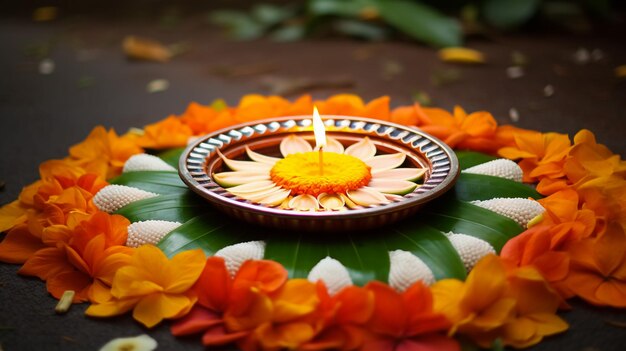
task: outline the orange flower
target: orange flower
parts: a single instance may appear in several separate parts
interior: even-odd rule
[[[397,292],[387,285],[375,281],[367,284],[366,288],[374,293],[374,311],[368,325],[369,333],[361,350],[370,351],[387,350],[385,351],[402,350],[418,351],[423,350],[460,350],[459,344],[455,340],[440,334],[440,332],[446,331],[450,325],[450,321],[441,313],[433,310],[433,297],[429,288],[419,282],[413,285],[401,294]]]
[[[315,101],[315,104],[321,114],[334,115],[358,116],[383,120],[390,120],[389,101],[389,97],[385,96],[375,99],[366,104],[363,101],[359,96],[348,94],[340,94],[321,101]],[[309,114],[312,112],[310,111],[305,114]]]
[[[626,181],[623,177],[612,175],[596,178],[588,181],[580,185],[577,190],[583,204],[583,208],[591,210],[596,214],[597,224],[594,230],[594,234],[601,235],[606,226],[606,223],[613,222],[619,223],[626,228]]]
[[[441,139],[448,145],[453,148],[460,149],[467,149],[489,153],[493,153],[502,146],[496,141],[497,131],[497,123],[491,114],[485,111],[474,112],[468,115],[461,107],[457,106],[454,109],[454,115],[442,109],[436,108],[423,108],[416,105],[419,121],[420,129]]]
[[[552,291],[539,273],[531,267],[513,268],[507,271],[504,263],[496,255],[488,255],[476,264],[465,282],[452,279],[441,280],[431,287],[435,300],[435,310],[444,313],[453,323],[450,334],[458,332],[469,337],[482,347],[488,347],[497,338],[502,338],[505,345],[512,345],[516,347],[527,347],[538,342],[544,337],[564,330],[568,327],[561,319],[554,315],[560,301],[559,297]]]
[[[243,96],[234,112],[234,119],[233,124],[274,117],[304,115],[311,115],[313,110],[313,105],[310,96],[306,95],[299,98],[293,103],[279,96],[264,96],[253,94]]]
[[[48,291],[58,300],[66,290],[75,290],[74,302],[82,302],[88,299],[93,300],[102,295],[108,288],[117,269],[129,263],[132,249],[124,246],[127,235],[126,229],[130,222],[122,216],[99,212],[84,221],[85,215],[75,213],[71,215],[68,226],[60,225],[55,225],[45,228],[43,241],[57,244],[39,250],[27,260],[18,273],[37,277],[46,281]]]
[[[617,307],[626,307],[626,238],[622,225],[612,223],[607,226],[606,232],[602,236],[595,238],[588,238],[574,244],[570,247],[571,265],[570,273],[565,282],[565,286],[573,293],[593,304]]]
[[[299,347],[302,350],[323,350],[327,349],[346,350],[354,350],[360,347],[363,342],[364,326],[370,319],[374,306],[374,296],[373,292],[361,287],[351,286],[345,287],[334,296],[330,296],[326,287],[322,281],[318,281],[317,286],[317,293],[320,300],[318,311],[321,315],[320,321],[323,325],[317,328],[318,330],[314,339]]]
[[[420,108],[419,104],[415,104],[410,106],[401,106],[396,108],[391,111],[390,121],[399,124],[409,126],[420,126],[420,115],[418,109]]]
[[[597,143],[593,133],[585,129],[583,129],[576,134],[574,138],[574,145],[569,154],[570,157],[565,166],[565,173],[572,184],[600,177],[604,177],[614,175],[622,177],[626,177],[626,162],[621,160],[620,156],[612,153],[606,146]]]
[[[167,318],[178,318],[188,313],[196,301],[196,297],[190,290],[202,272],[205,262],[204,253],[200,250],[190,250],[178,254],[170,260],[156,247],[151,245],[144,245],[136,249],[130,260],[129,264],[117,270],[112,282],[109,300],[99,299],[97,304],[92,304],[86,311],[87,315],[97,317],[108,317],[122,314],[133,309],[133,318],[150,328]]]
[[[180,121],[189,127],[194,135],[202,135],[227,127],[236,123],[230,111],[226,109],[217,109],[211,106],[206,106],[193,102],[188,105],[188,106],[185,112],[180,117]]]
[[[579,209],[580,198],[577,192],[571,189],[567,189],[555,193],[538,201],[546,210],[541,224],[550,226],[552,241],[551,247],[559,249],[564,247],[570,242],[577,241],[592,234],[596,225],[596,217],[594,212],[589,209]]]
[[[539,225],[531,228],[507,242],[503,248],[500,255],[503,259],[510,260],[515,266],[520,267],[531,265],[541,272],[548,282],[554,283],[559,282],[566,278],[569,271],[569,265],[570,259],[568,253],[555,250],[554,246],[560,244],[560,240],[555,238],[551,231],[552,226],[546,225]],[[562,293],[563,297],[567,297],[565,293]]]
[[[564,134],[531,132],[526,131],[521,133],[514,133],[515,146],[502,148],[497,152],[500,156],[514,160],[521,159],[519,165],[524,172],[524,182],[534,182],[545,178],[552,179],[557,179],[564,176],[564,165],[566,156],[570,149],[571,143],[568,136]]]
[[[69,161],[81,167],[90,173],[97,174],[106,180],[120,174],[124,164],[130,156],[143,152],[133,139],[125,136],[119,137],[113,129],[107,132],[105,128],[101,126],[96,126],[86,139],[80,143],[73,146],[69,149]]]
[[[144,127],[144,134],[137,139],[137,143],[142,147],[152,149],[160,149],[180,147],[186,146],[189,139],[193,134],[192,129],[187,125],[183,123],[181,119],[173,115],[172,115],[158,122],[148,125]]]

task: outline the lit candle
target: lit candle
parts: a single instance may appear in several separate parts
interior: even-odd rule
[[[316,107],[314,105],[313,118],[313,125],[316,143],[316,147],[319,153],[319,163],[320,175],[323,175],[323,149],[326,145],[325,127]]]

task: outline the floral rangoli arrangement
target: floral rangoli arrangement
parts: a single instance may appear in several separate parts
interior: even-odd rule
[[[220,100],[209,106],[191,103],[184,113],[121,135],[97,126],[85,140],[71,147],[67,158],[40,164],[40,180],[24,188],[17,200],[0,208],[0,231],[7,232],[0,244],[0,261],[22,265],[18,274],[42,278],[50,294],[65,303],[88,303],[87,316],[101,318],[129,313],[148,329],[168,319],[174,336],[194,335],[206,346],[233,344],[243,350],[460,350],[460,339],[487,348],[496,343],[522,349],[569,328],[556,312],[569,307],[566,300],[575,296],[597,306],[626,308],[626,164],[584,129],[572,137],[498,125],[489,112],[467,113],[457,106],[453,112],[416,105],[390,108],[387,96],[365,103],[356,95],[338,95],[318,102],[305,95],[293,102],[274,96],[248,95],[232,108]],[[232,125],[273,117],[309,115],[316,105],[321,114],[367,117],[418,128],[439,138],[456,151],[463,171],[451,195],[426,208],[427,214],[379,229],[374,233],[352,233],[347,243],[335,242],[332,236],[313,244],[299,232],[289,236],[224,218],[187,189],[177,175],[178,156],[189,140]],[[230,171],[214,176],[229,191],[250,200],[298,210],[339,210],[345,206],[368,206],[383,203],[414,189],[424,173],[420,168],[402,168],[403,158],[377,169],[376,148],[366,142],[346,148],[329,138],[328,147],[332,146],[345,188],[330,189],[312,179],[296,184],[288,180],[315,153],[306,140],[293,137],[280,146],[283,158],[273,158],[247,149],[248,161],[222,158]]]

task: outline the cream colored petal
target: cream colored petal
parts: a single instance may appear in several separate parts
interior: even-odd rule
[[[388,200],[391,202],[395,202],[403,200],[404,198],[403,196],[392,194],[383,193],[383,194],[387,200]]]
[[[228,191],[232,193],[242,194],[249,193],[254,193],[260,191],[269,189],[274,187],[277,185],[273,181],[269,180],[261,180],[263,181],[258,181],[244,184],[229,188]]]
[[[383,179],[372,179],[369,183],[367,187],[371,188],[383,193],[389,194],[404,195],[413,191],[417,186],[417,184],[412,182],[403,180]]]
[[[264,170],[269,172],[272,166],[268,164],[252,161],[248,161],[234,160],[230,159],[225,156],[218,150],[217,151],[218,155],[231,170],[236,171],[262,171]]]
[[[339,141],[334,138],[330,137],[326,137],[326,146],[322,149],[326,152],[333,152],[341,154],[345,153],[344,152],[344,146]]]
[[[260,190],[256,192],[244,193],[233,193],[233,194],[253,202],[258,202],[262,199],[263,199],[280,191],[283,190],[281,187],[277,186],[271,188],[263,190]],[[228,192],[231,189],[227,189]]]
[[[276,162],[280,160],[280,158],[272,157],[261,154],[251,150],[246,144],[245,149],[246,149],[246,153],[251,160],[273,166]]]
[[[379,172],[385,171],[396,168],[400,166],[404,163],[407,154],[401,153],[397,153],[393,154],[382,155],[376,156],[364,162],[372,168],[372,174]]]
[[[336,194],[331,194],[323,193],[318,195],[317,199],[320,204],[324,209],[329,210],[339,210],[345,207],[345,200],[340,195]]]
[[[358,205],[364,206],[368,206],[380,204],[385,204],[389,202],[383,194],[373,189],[364,188],[360,188],[360,189],[348,191],[346,194],[348,198]]]
[[[292,134],[282,139],[280,144],[280,148],[281,154],[285,157],[288,155],[296,153],[309,152],[313,150],[312,146],[303,138]]]
[[[319,204],[317,200],[314,196],[306,194],[298,195],[293,198],[289,203],[289,207],[296,210],[305,211],[314,211],[319,209]]]
[[[213,179],[219,184],[224,187],[230,187],[248,183],[253,182],[259,181],[270,180],[269,172],[267,171],[260,172],[246,171],[237,171],[233,172],[225,172],[217,173],[213,174]]]
[[[282,209],[290,209],[289,204],[290,201],[292,200],[293,196],[289,196],[283,200],[279,207]]]
[[[360,207],[362,206],[358,205],[351,200],[350,199],[347,195],[341,194],[340,195],[342,199],[345,203],[348,208],[353,209],[362,208]]]
[[[287,189],[281,189],[281,190],[274,192],[259,200],[258,202],[265,205],[272,206],[277,206],[281,204],[286,199],[287,199],[290,194],[291,190]]]
[[[390,179],[412,181],[417,181],[423,177],[427,170],[426,168],[395,168],[377,172],[372,175],[373,179]]]
[[[353,156],[365,161],[375,156],[376,152],[376,146],[367,136],[360,141],[356,143],[351,145],[345,149],[345,154]]]

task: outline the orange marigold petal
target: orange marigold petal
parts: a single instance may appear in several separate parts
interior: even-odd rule
[[[45,247],[40,238],[32,235],[31,234],[26,225],[21,225],[10,230],[0,244],[0,260],[7,263],[22,264],[39,250]]]

